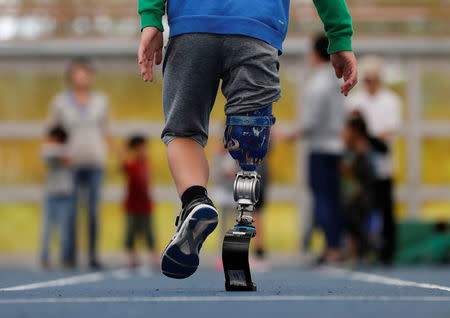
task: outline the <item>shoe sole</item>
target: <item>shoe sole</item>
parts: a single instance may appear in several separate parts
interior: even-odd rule
[[[196,271],[199,264],[199,254],[201,246],[205,240],[214,230],[218,223],[218,213],[215,208],[207,204],[201,204],[195,207],[183,223],[180,229],[175,235],[163,253],[161,263],[161,268],[164,275],[172,278],[181,279],[189,277]]]

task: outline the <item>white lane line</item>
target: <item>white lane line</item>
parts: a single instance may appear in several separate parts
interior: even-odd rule
[[[112,276],[116,279],[121,280],[129,278],[131,275],[130,270],[125,268],[122,269],[114,270],[110,272],[111,276]]]
[[[29,284],[16,286],[13,287],[1,288],[0,291],[18,291],[31,290],[41,288],[55,287],[59,287],[78,284],[85,283],[95,282],[100,281],[105,279],[105,275],[102,273],[89,273],[91,274],[86,274],[69,277],[54,280],[43,282]]]
[[[59,287],[88,283],[98,282],[107,278],[107,274],[98,272],[97,273],[93,273],[74,276],[57,279],[44,282],[35,283],[4,288],[0,288],[0,291],[19,291],[36,289],[40,288]],[[120,280],[129,278],[131,275],[130,270],[122,268],[108,272],[114,279],[120,279]]]
[[[441,290],[450,292],[450,287],[438,285],[437,284],[421,283],[393,278],[376,274],[372,274],[361,272],[352,271],[338,268],[330,267],[326,267],[323,271],[331,276],[341,277],[359,281],[374,283],[396,286],[402,286]]]
[[[138,270],[139,275],[144,278],[148,278],[153,276],[153,274],[152,270],[146,267],[140,267]]]
[[[86,283],[97,282],[106,279],[108,275],[109,275],[116,279],[121,280],[129,278],[132,274],[130,270],[125,268],[114,270],[108,272],[99,272],[80,275],[69,277],[48,281],[35,283],[16,286],[4,288],[0,288],[0,291],[20,291],[37,289],[42,288],[56,287],[60,287],[79,284]],[[152,272],[143,268],[139,268],[139,274],[143,277],[152,277]]]
[[[148,303],[175,302],[186,302],[190,303],[201,302],[259,302],[296,301],[366,301],[389,302],[450,302],[450,297],[444,297],[440,296],[432,297],[402,296],[395,297],[387,296],[304,296],[300,295],[284,296],[216,296],[172,297],[94,297],[58,298],[28,298],[0,299],[0,304],[32,304],[65,303]]]

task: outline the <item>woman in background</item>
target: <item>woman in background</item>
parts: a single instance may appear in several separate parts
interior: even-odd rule
[[[89,265],[93,270],[101,267],[97,257],[98,217],[98,211],[100,192],[103,176],[106,152],[106,142],[109,138],[108,127],[108,102],[104,95],[93,90],[94,71],[90,62],[82,57],[71,61],[67,71],[67,88],[53,99],[51,107],[50,122],[64,127],[71,137],[68,146],[69,155],[73,164],[74,174],[73,210],[70,220],[70,235],[69,244],[70,256],[65,262],[65,267],[76,267],[76,217],[78,204],[82,201],[88,208],[90,238],[89,243]]]

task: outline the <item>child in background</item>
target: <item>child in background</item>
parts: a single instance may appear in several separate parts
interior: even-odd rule
[[[347,229],[350,235],[350,251],[352,259],[357,260],[363,259],[366,256],[369,249],[367,227],[367,219],[373,202],[373,191],[374,173],[371,155],[372,152],[370,139],[367,132],[365,121],[361,118],[349,119],[343,133],[343,139],[346,147],[346,151],[341,165],[343,184],[343,201],[346,218]]]
[[[128,254],[130,267],[135,267],[139,265],[138,255],[134,247],[134,239],[137,234],[144,235],[147,246],[150,252],[150,259],[153,265],[157,264],[159,257],[155,252],[154,239],[151,214],[152,210],[152,201],[149,192],[149,187],[150,169],[147,156],[147,142],[144,136],[132,136],[128,142],[128,152],[126,157],[122,164],[122,169],[127,181],[127,189],[124,203],[126,214],[126,232],[125,243]]]
[[[72,209],[73,199],[72,201],[73,181],[72,172],[67,154],[66,144],[68,140],[68,135],[62,127],[56,126],[49,129],[46,141],[42,148],[41,155],[42,159],[44,160],[48,170],[46,182],[46,187],[44,203],[42,244],[41,255],[41,263],[44,268],[50,268],[49,251],[49,243],[51,234],[55,226],[59,227],[61,238],[61,250],[62,260],[64,264],[68,261],[68,223]]]
[[[212,170],[211,172],[216,188],[215,201],[219,208],[222,212],[221,216],[222,218],[220,222],[221,226],[221,237],[225,236],[227,229],[232,225],[226,223],[230,223],[227,216],[231,216],[231,219],[235,220],[235,214],[236,204],[233,199],[233,190],[235,175],[239,171],[239,167],[235,160],[229,155],[227,150],[220,144],[218,146],[213,158]],[[222,242],[219,242],[219,251],[222,247]],[[222,268],[222,262],[220,262],[219,267]]]

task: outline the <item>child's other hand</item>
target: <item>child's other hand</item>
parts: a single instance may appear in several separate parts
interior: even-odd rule
[[[162,59],[163,37],[162,32],[158,29],[154,27],[147,27],[142,30],[141,36],[141,40],[138,52],[138,60],[141,74],[145,82],[149,81],[152,82],[153,80],[153,62],[157,65],[161,64]]]
[[[336,75],[339,79],[343,77],[344,82],[341,86],[341,93],[347,96],[350,90],[356,85],[357,81],[357,65],[355,56],[352,51],[342,51],[331,54],[331,61],[333,66],[335,70]]]

